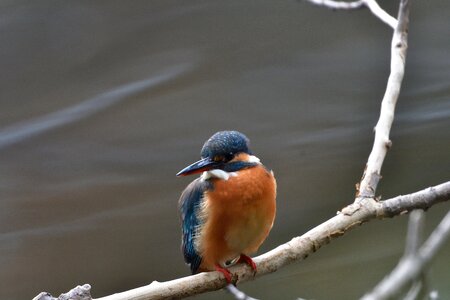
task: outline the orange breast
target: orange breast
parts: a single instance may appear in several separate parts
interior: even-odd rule
[[[267,171],[262,165],[238,171],[236,176],[232,176],[227,180],[212,178],[214,189],[207,192],[203,208],[202,208],[205,221],[198,238],[198,247],[202,257],[201,270],[213,270],[216,263],[222,265],[227,261],[234,259],[242,253],[248,255],[256,252],[267,236],[272,227],[276,211],[276,182],[272,173]]]

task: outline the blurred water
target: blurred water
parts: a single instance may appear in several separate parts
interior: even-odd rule
[[[82,283],[93,285],[93,296],[98,297],[150,283],[189,275],[179,250],[180,237],[177,203],[180,192],[192,178],[175,178],[174,173],[198,158],[201,145],[215,130],[238,129],[250,136],[253,151],[275,172],[278,182],[278,216],[273,231],[260,251],[268,250],[324,221],[350,201],[368,155],[389,69],[390,30],[364,10],[350,13],[337,13],[294,1],[167,1],[100,2],[6,1],[0,4],[0,66],[3,70],[0,79],[0,299],[30,299],[43,290],[58,294]],[[379,192],[385,198],[414,191],[449,180],[450,170],[450,47],[448,17],[449,4],[444,0],[432,3],[413,2],[407,72],[392,133],[393,147],[386,160]],[[265,299],[293,299],[300,297],[319,299],[351,299],[360,296],[382,278],[395,264],[403,249],[406,217],[368,224],[337,240],[303,262],[242,286],[253,296]],[[431,287],[439,290],[442,299],[450,298],[450,289],[447,283],[450,248],[447,244],[430,271]],[[443,204],[427,212],[428,233],[449,208],[449,204]],[[206,294],[199,299],[228,298],[223,292]],[[396,10],[394,3],[381,3],[392,12]]]
[[[96,113],[104,110],[127,97],[146,90],[154,86],[158,86],[168,80],[176,78],[186,67],[178,66],[176,70],[172,70],[166,74],[163,73],[155,77],[139,81],[126,84],[110,91],[106,92],[77,104],[43,116],[38,118],[26,121],[22,123],[12,125],[0,131],[0,149],[9,146],[36,135],[41,134],[68,124],[79,121]]]

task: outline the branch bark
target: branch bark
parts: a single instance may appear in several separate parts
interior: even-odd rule
[[[50,293],[44,292],[41,293],[32,299],[35,300],[91,300],[92,298],[90,293],[91,287],[89,284],[85,284],[82,286],[78,286],[69,291],[69,292],[62,294],[57,298],[53,297]]]
[[[374,198],[377,186],[381,177],[381,170],[386,154],[392,143],[389,137],[392,124],[394,119],[395,107],[398,99],[405,70],[405,62],[408,45],[407,41],[409,18],[409,0],[401,0],[399,9],[397,26],[395,28],[391,44],[391,69],[385,93],[382,101],[380,115],[379,119],[375,127],[375,139],[361,180],[357,189],[357,196],[355,202],[365,197]]]

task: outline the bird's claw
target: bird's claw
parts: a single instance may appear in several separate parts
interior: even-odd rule
[[[218,265],[216,265],[215,268],[215,270],[223,274],[228,284],[231,284],[232,282],[232,276],[230,271],[229,270]]]
[[[252,258],[244,254],[241,254],[240,257],[237,262],[240,263],[245,263],[251,267],[251,268],[254,272],[255,275],[257,271],[257,267],[255,263]]]

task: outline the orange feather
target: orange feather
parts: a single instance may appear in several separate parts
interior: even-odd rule
[[[204,204],[201,210],[201,218],[204,218],[204,224],[200,230],[197,242],[197,246],[202,257],[201,270],[214,270],[216,264],[224,266],[226,262],[233,260],[241,254],[249,255],[255,253],[268,235],[272,227],[276,212],[276,182],[272,172],[267,170],[264,166],[260,165],[237,171],[236,176],[232,176],[227,180],[212,178],[214,188],[206,193]],[[246,157],[236,157],[235,160],[245,160]]]

